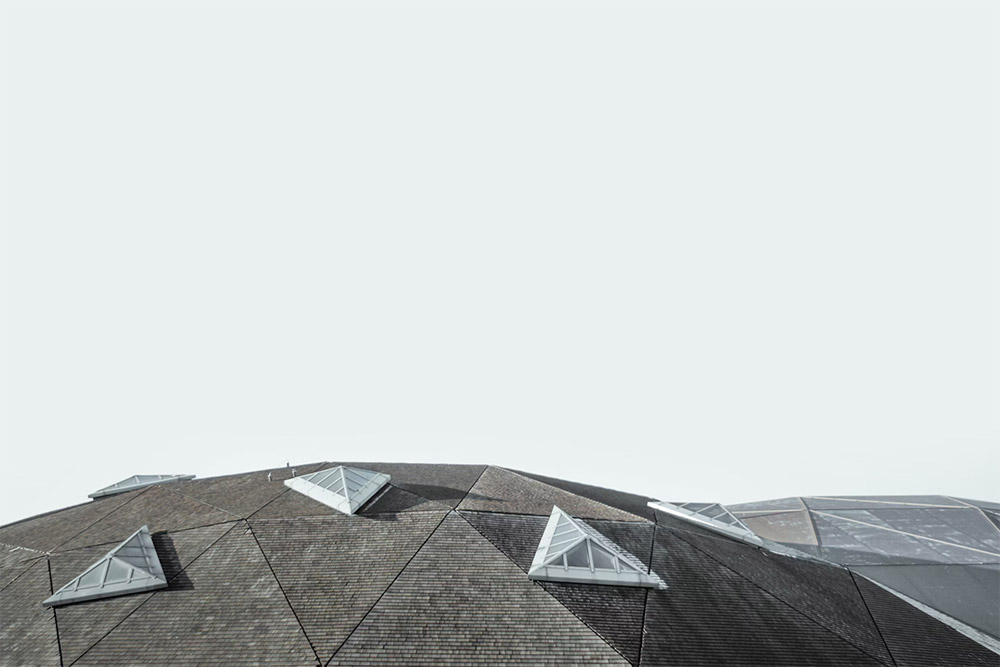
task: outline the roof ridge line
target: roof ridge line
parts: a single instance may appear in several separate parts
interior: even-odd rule
[[[247,530],[253,539],[255,544],[270,572],[282,595],[286,603],[315,657],[317,666],[322,664],[320,657],[297,613],[282,585],[258,539],[252,527],[248,521]]]
[[[820,622],[808,614],[731,567],[717,558],[711,553],[702,549],[682,536],[678,535],[688,545],[704,554],[723,567],[760,590],[770,597],[776,600],[823,629],[855,649],[871,658],[877,662],[884,665],[884,661],[865,650],[835,631]],[[746,546],[762,550],[762,548],[750,544]]]
[[[165,485],[161,487],[183,497],[220,511],[236,518],[234,520],[244,519],[246,517],[243,517],[230,511],[207,502],[173,489]]]
[[[639,516],[631,512],[614,507],[602,502],[558,487],[548,483],[527,476],[517,471],[501,466],[492,466],[506,471],[517,476],[522,479],[542,485],[561,492],[569,494],[588,502],[592,502],[613,511],[618,512],[632,516],[641,521],[649,522],[648,519]],[[623,519],[618,519],[618,521],[631,522]],[[615,491],[614,489],[606,489],[608,490]],[[616,519],[607,519],[611,521]]]
[[[86,526],[72,536],[53,547],[52,552],[54,553],[62,546],[72,541],[91,528],[144,495],[150,491],[156,485],[142,488],[135,496],[122,503],[114,509]]]

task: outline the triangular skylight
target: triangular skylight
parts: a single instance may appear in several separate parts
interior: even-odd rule
[[[57,606],[75,602],[112,597],[164,588],[168,585],[153,544],[148,528],[145,525],[91,566],[83,573],[68,583],[43,602],[44,606]]]
[[[529,578],[539,580],[631,586],[664,587],[663,583],[657,575],[647,573],[648,569],[641,561],[618,546],[582,521],[573,518],[554,505],[553,509],[528,574]]]
[[[649,507],[659,510],[685,520],[692,522],[719,533],[758,545],[762,545],[762,540],[750,530],[747,526],[724,507],[717,503],[669,503],[660,501],[648,502]]]
[[[332,468],[285,480],[285,485],[298,492],[303,494],[345,514],[352,514],[373,496],[391,479],[389,475],[372,471],[342,466]]]
[[[195,475],[135,475],[133,476],[89,494],[89,497],[95,499],[100,497],[112,495],[150,486],[155,484],[194,479]]]

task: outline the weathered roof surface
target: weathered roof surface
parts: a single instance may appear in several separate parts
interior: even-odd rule
[[[488,466],[324,462],[296,466],[296,475],[343,464],[391,475],[391,483],[352,515],[344,515],[284,487],[290,468],[179,482],[137,490],[0,527],[0,664],[113,666],[198,664],[321,665],[758,665],[998,665],[999,656],[893,594],[842,567],[779,555],[649,509],[643,496]],[[531,581],[526,574],[555,504],[631,554],[667,584],[664,590]],[[168,587],[152,592],[45,609],[42,601],[142,525],[148,523]],[[825,513],[860,511],[916,534],[923,528],[906,517],[884,514],[908,500],[895,498],[876,507],[815,509]],[[814,512],[797,499],[746,511],[762,517],[777,512]],[[957,515],[933,533],[972,525]],[[788,524],[782,534],[799,538],[796,525]],[[992,581],[992,569],[975,581]]]
[[[992,516],[989,503],[944,496],[818,496],[747,503],[728,507],[757,535],[845,567],[919,603],[927,605],[968,628],[987,635],[993,646],[1000,648],[1000,525]]]

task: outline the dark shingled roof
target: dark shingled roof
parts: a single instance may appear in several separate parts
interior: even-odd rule
[[[0,527],[0,664],[5,665],[492,665],[886,665],[1000,665],[1000,657],[893,594],[842,567],[779,555],[648,509],[644,496],[489,466],[326,462],[295,466],[297,475],[341,464],[389,474],[392,482],[350,517],[283,486],[292,469],[283,468],[148,487]],[[554,504],[580,519],[644,563],[667,584],[665,590],[529,580],[526,575]],[[47,608],[40,603],[143,524],[149,525],[169,586],[158,591]]]

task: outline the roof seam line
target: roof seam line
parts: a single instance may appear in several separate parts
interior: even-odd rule
[[[132,615],[145,605],[158,591],[151,591],[146,594],[147,597],[97,640],[84,651],[71,663],[69,667],[75,664],[115,630],[119,627]],[[237,526],[239,522],[234,522],[234,525],[217,538],[189,562],[168,579],[168,583],[177,578],[221,540],[232,532]]]
[[[2,586],[0,586],[0,592],[6,589],[17,581],[23,576],[38,562],[40,558],[45,557],[47,558],[47,556],[39,556],[29,560],[35,561],[29,565],[20,573],[8,582]]]
[[[611,519],[588,517],[574,517],[587,521],[597,521],[630,525],[644,524],[655,525],[655,522],[641,517],[637,517],[638,520]],[[549,515],[535,514],[520,512],[515,512],[507,510],[502,511],[478,509],[463,509],[459,511],[471,513],[497,514],[506,515],[522,516],[545,517]]]
[[[168,486],[164,486],[165,489],[183,497],[215,509],[231,516],[235,517],[235,519],[243,519],[246,517],[243,517],[230,511],[212,504],[205,501],[173,489]]]
[[[55,627],[58,653],[59,653],[60,667],[63,667],[64,663],[63,653],[61,645],[61,641],[59,631],[57,615],[55,609],[51,607],[53,623]],[[52,579],[51,562],[46,556],[46,561],[49,583],[50,585],[49,594],[52,595],[54,591],[54,587]]]
[[[877,657],[872,655],[865,650],[835,631],[811,616],[755,582],[717,558],[712,554],[700,548],[695,544],[681,536],[678,536],[685,542],[710,558],[726,569],[735,574],[760,590],[769,597],[776,600],[787,607],[839,639],[856,650],[868,656],[879,663],[885,664],[882,660]],[[760,547],[753,547],[762,550]]]
[[[894,666],[897,666],[894,655],[888,645],[874,616],[871,612],[866,600],[858,585],[854,572],[847,566],[847,570],[851,578],[852,583],[857,591],[859,596],[861,599],[866,611],[871,619],[873,624],[877,631],[882,642],[885,646],[886,650],[892,661]]]
[[[310,647],[316,659],[316,664],[320,665],[322,662],[317,651],[289,599],[280,580],[274,570],[267,555],[260,544],[251,524],[247,523],[247,530],[253,538],[255,543],[275,581],[289,609],[292,613],[302,633]]]
[[[56,545],[51,551],[56,552],[62,545],[70,543],[74,539],[110,516],[136,500],[150,491],[156,485],[145,488],[139,491],[136,495],[86,526],[78,532],[74,534],[69,538]]]
[[[504,470],[511,473],[524,480],[541,484],[549,488],[565,493],[569,493],[572,495],[597,504],[609,510],[633,516],[642,521],[648,521],[648,519],[639,516],[631,512],[610,506],[600,501],[575,493],[570,492],[550,484],[528,477],[513,470],[502,468]],[[619,520],[623,522],[628,520]]]
[[[157,535],[163,533],[168,533],[172,535],[194,530],[233,523],[234,524],[244,519],[230,519],[230,520],[200,525],[174,530],[153,532],[151,531],[150,535]],[[114,541],[109,541],[95,544],[91,544],[55,552],[51,555],[59,556],[76,552],[87,549],[93,549],[99,547],[104,547],[118,543]]]
[[[459,501],[454,507],[453,509],[456,510],[463,504],[468,497],[472,490],[480,481],[485,472],[490,468],[490,464],[484,464],[483,469],[472,484]]]
[[[437,525],[428,534],[420,546],[400,569],[392,580],[358,622],[347,636],[337,647],[323,666],[326,667],[335,658],[337,654],[346,644],[357,630],[364,622],[378,604],[420,552],[423,550],[427,543],[440,527],[448,516],[453,512],[457,515],[458,511],[450,510],[448,512],[444,512]]]

